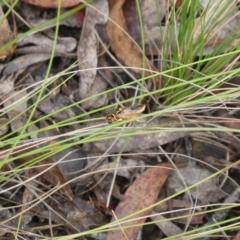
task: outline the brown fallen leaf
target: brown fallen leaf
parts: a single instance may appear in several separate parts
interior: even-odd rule
[[[23,1],[29,4],[30,4],[41,7],[50,8],[58,8],[59,2],[59,0],[50,0],[52,1],[46,0],[21,0]],[[81,2],[83,1],[79,0],[61,0],[61,7],[63,8],[76,6],[77,5]]]
[[[14,35],[10,28],[9,24],[8,23],[7,19],[4,19],[4,15],[1,5],[0,7],[0,20],[1,18],[0,30],[1,34],[0,35],[0,58],[8,56],[13,53],[13,52],[15,48],[16,44],[13,44],[7,47],[5,47],[6,44],[10,42],[14,39]]]
[[[123,12],[122,8],[126,0],[121,0],[117,1],[111,0],[109,3],[110,14],[109,15],[110,20],[108,22],[106,27],[108,36],[110,43],[111,48],[115,53],[120,61],[124,62],[124,64],[132,68],[133,71],[139,74],[142,74],[142,69],[143,67],[151,71],[145,71],[145,76],[150,76],[154,73],[159,72],[144,54],[141,49],[133,39],[130,35],[129,37],[126,21]],[[154,89],[159,89],[163,87],[163,83],[160,77],[154,77]],[[146,66],[142,66],[144,61]]]
[[[234,239],[235,240],[239,240],[240,238],[240,229]]]
[[[117,218],[117,221],[121,221],[121,218],[127,217],[127,216],[142,210],[154,203],[157,199],[159,192],[164,184],[171,171],[171,167],[172,167],[170,163],[162,163],[149,169],[138,178],[134,182],[128,189],[125,194],[122,201],[118,205],[115,211],[115,215]],[[132,239],[136,239],[138,233],[146,219],[146,216],[152,211],[149,209],[136,214],[128,219],[138,219],[125,223],[118,222],[121,225],[122,231],[120,230],[109,231],[107,235],[107,240],[117,239],[119,240]],[[114,217],[111,222],[115,222],[116,220]],[[134,227],[128,227],[132,225]]]

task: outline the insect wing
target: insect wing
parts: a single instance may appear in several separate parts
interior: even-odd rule
[[[119,112],[120,113],[116,114],[116,118],[121,119],[127,120],[132,118],[135,117],[140,116],[143,111],[144,111],[146,107],[145,103],[144,105],[133,106],[124,108],[123,110],[121,109],[123,111],[119,111]]]

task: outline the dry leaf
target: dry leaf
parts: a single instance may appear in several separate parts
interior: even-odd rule
[[[3,235],[7,233],[8,232],[9,232],[7,228],[14,228],[17,226],[11,222],[7,221],[7,220],[12,218],[14,213],[12,213],[14,212],[9,210],[11,209],[2,206],[1,204],[0,206],[0,216],[1,222],[6,222],[3,224],[0,223],[0,229],[1,227],[0,235],[2,238],[3,239],[4,239]]]
[[[80,173],[83,169],[85,165],[86,156],[87,156],[85,152],[83,150],[76,146],[71,146],[66,149],[56,153],[50,157],[52,164],[57,163],[57,166],[61,173],[67,181],[74,179],[81,175]],[[53,129],[48,130],[43,132],[40,132],[35,136],[32,137],[37,140],[42,139],[47,139],[45,138],[51,139],[52,136],[55,139],[59,134],[59,132],[54,129]],[[60,147],[60,140],[64,140],[64,138],[59,136],[58,140],[52,140],[46,143],[45,146],[48,145],[51,151],[53,152]],[[40,125],[41,129],[47,126],[47,124],[42,121]],[[56,183],[55,183],[50,182],[55,186]],[[73,182],[76,184],[77,180]],[[40,164],[43,162],[39,163]]]
[[[77,148],[74,152],[73,149],[62,151],[62,152],[48,158],[46,158],[40,162],[35,164],[35,168],[34,168],[36,172],[41,173],[40,177],[51,184],[51,185],[56,186],[60,185],[60,190],[64,195],[68,197],[68,199],[75,203],[73,194],[69,184],[68,185],[67,181],[74,178],[79,175],[78,171],[82,170],[84,165],[84,161],[79,161],[79,158],[83,158],[84,156],[79,155],[79,150],[81,155],[85,153],[81,151]],[[26,162],[33,161],[42,157],[42,153],[37,153],[22,157],[22,154],[30,152],[35,150],[34,147],[28,147],[28,149],[19,147],[18,146],[17,150],[12,153],[15,156],[19,156],[22,161],[26,163]],[[59,147],[59,143],[56,141],[51,141],[48,146],[53,152],[55,147]],[[1,156],[2,159],[5,156]],[[75,151],[78,150],[78,152]]]
[[[8,43],[10,42],[14,39],[14,35],[10,28],[7,20],[5,18],[4,20],[4,15],[1,5],[0,8],[0,20],[1,18],[0,30],[1,34],[0,35],[0,50],[1,48],[0,54],[0,58],[8,56],[13,53],[13,51],[15,48],[15,44],[13,44],[7,47],[8,48],[3,47]]]
[[[154,203],[157,199],[159,192],[164,184],[171,171],[171,164],[167,163],[163,163],[149,169],[138,178],[134,182],[128,189],[125,194],[122,201],[118,205],[115,211],[115,215],[119,221],[122,218],[142,210],[147,207]],[[129,226],[136,225],[144,223],[146,219],[146,215],[150,214],[151,208],[140,213],[136,214],[129,219],[141,218],[140,219],[131,221],[127,223],[119,223],[123,229],[124,233],[120,230],[109,231],[107,235],[107,240],[111,240],[116,239],[121,240],[129,239],[136,239],[138,233],[142,226],[135,226],[128,228],[123,227]],[[113,217],[112,222],[117,221]]]
[[[46,114],[52,114],[52,117],[57,120],[60,120],[69,119],[72,117],[76,116],[76,113],[73,111],[76,109],[72,108],[69,108],[63,111],[59,111],[61,110],[66,106],[70,105],[72,103],[70,99],[62,94],[60,93],[53,98],[52,100],[50,96],[48,96],[46,97],[39,102],[38,107],[39,110]],[[33,102],[37,100],[37,96],[34,96],[32,99]]]
[[[214,118],[215,116],[216,118],[219,123],[227,128],[238,129],[240,128],[240,123],[239,119],[235,117],[226,109],[217,109],[213,114]]]
[[[100,76],[96,76],[94,81],[90,89],[89,90],[85,95],[87,94],[87,96],[92,96],[94,95],[105,91],[107,87],[107,82],[103,80],[104,79]],[[81,105],[83,109],[87,109],[90,108],[90,107],[95,109],[100,107],[106,104],[108,96],[107,94],[104,94],[98,97],[93,98],[87,101],[84,101]]]
[[[79,87],[79,94],[81,99],[83,99],[91,96],[91,91],[93,87],[93,83],[94,83],[97,71],[98,58],[97,55],[97,49],[98,41],[96,35],[95,24],[104,24],[107,22],[108,14],[108,2],[105,0],[100,1],[93,1],[91,6],[87,7],[85,19],[78,48],[79,69],[83,70],[79,72],[81,77]]]
[[[201,159],[201,163],[200,161],[198,165],[204,168],[208,168],[207,165],[210,165],[219,169],[223,168],[229,164],[227,161],[226,157],[229,151],[231,151],[230,148],[226,148],[226,145],[218,143],[220,144],[217,145],[213,143],[215,142],[208,141],[204,142],[201,140],[196,139],[192,138],[191,140],[192,150],[192,157],[196,158],[197,159]],[[208,169],[212,170],[212,167]]]
[[[195,165],[193,166],[192,167],[190,163],[188,166],[183,168],[179,169],[179,173],[177,172],[172,173],[168,180],[170,190],[174,192],[179,192],[186,188],[187,185],[187,187],[197,183],[204,179],[209,178],[212,174],[212,173],[206,169],[201,168]],[[225,196],[221,190],[219,188],[217,184],[218,180],[217,177],[215,177],[201,183],[196,187],[189,190],[190,193],[193,199],[197,199],[199,201],[203,204],[208,204],[211,202],[215,202]],[[186,192],[185,196],[188,200],[189,196]],[[180,180],[180,178],[179,174],[181,174],[181,179],[185,179],[184,180]]]
[[[2,96],[2,95],[10,92],[14,90],[14,77],[10,76],[4,76],[3,74],[3,80],[4,78],[3,82],[1,77],[0,86],[0,96]],[[0,69],[1,67],[0,71],[0,73],[3,68],[4,70],[4,66],[2,65],[0,65]]]
[[[56,205],[54,201],[52,208],[55,210],[50,212],[48,211],[42,211],[41,216],[47,219],[49,219],[49,214],[51,214],[52,221],[64,225],[70,229],[75,232],[80,232],[84,231],[89,230],[90,226],[96,226],[105,224],[107,220],[103,213],[99,211],[97,211],[93,204],[88,204],[83,200],[79,197],[76,197],[76,202],[80,208],[84,210],[85,211],[80,211],[73,206],[67,201],[65,201],[58,205]]]
[[[179,227],[172,222],[167,220],[165,217],[159,214],[160,215],[153,214],[156,215],[151,217],[151,218],[162,231],[166,236],[174,236],[183,232]]]
[[[169,211],[169,206],[171,206],[172,213],[171,211],[170,216],[171,218],[175,218],[176,216],[176,219],[171,219],[176,223],[180,223],[185,224],[189,223],[189,218],[183,216],[189,216],[191,215],[190,223],[193,224],[200,224],[203,222],[203,218],[205,214],[202,214],[192,215],[192,203],[186,200],[182,199],[172,199],[168,201],[170,202],[165,202],[162,204],[155,207],[153,211],[154,214]],[[161,226],[161,222],[159,226],[158,224],[159,228]]]
[[[106,169],[104,174],[96,174],[94,177],[95,182],[97,186],[94,189],[94,193],[96,197],[97,200],[100,201],[104,202],[106,204],[108,197],[109,193],[109,189],[111,188],[112,177],[113,178],[112,174],[105,175],[108,173],[108,170]],[[116,199],[122,199],[122,194],[120,193],[120,189],[116,182],[114,182],[113,188],[111,194],[111,196],[115,198]],[[107,207],[110,207],[111,203],[110,205]],[[106,205],[105,207],[106,209]]]
[[[114,139],[117,139],[116,142],[112,139],[105,140],[93,142],[93,145],[101,151],[103,152],[108,150],[108,153],[112,153],[121,151],[128,152],[140,149],[149,149],[159,145],[162,145],[173,141],[185,136],[189,135],[190,131],[184,131],[184,128],[182,128],[182,131],[175,131],[159,132],[146,134],[140,134],[140,132],[146,128],[150,131],[152,126],[152,130],[157,128],[159,129],[164,128],[164,129],[168,128],[169,129],[178,127],[182,127],[182,122],[176,119],[160,118],[156,118],[150,122],[146,119],[140,120],[144,122],[140,124],[136,122],[136,127],[131,130],[131,136],[127,137],[120,137],[123,132],[119,131],[119,135],[115,131],[114,135]],[[134,132],[138,132],[140,135],[134,135]],[[188,122],[183,124],[185,124],[189,126]],[[127,146],[126,144],[127,141]]]
[[[50,54],[49,53],[47,54],[40,53],[36,54],[30,54],[16,58],[13,60],[7,63],[2,72],[3,75],[9,75],[14,73],[18,71],[24,71],[24,69],[36,63],[42,62],[50,58]]]
[[[48,182],[54,186],[57,186],[62,184],[61,188],[61,192],[66,196],[72,201],[73,201],[74,197],[71,189],[69,185],[70,184],[66,184],[67,181],[65,177],[57,165],[50,167],[54,164],[52,159],[51,158],[47,158],[36,164],[34,170],[39,173],[41,173],[40,177],[41,177]],[[34,161],[40,158],[41,158],[42,154],[40,153],[35,153],[28,156],[22,156],[22,155],[36,150],[34,146],[30,146],[26,147],[28,148],[19,146],[15,148],[11,154],[13,156],[19,156],[20,159],[25,163]],[[1,159],[5,158],[9,150],[7,149],[8,150],[1,151]]]
[[[23,1],[30,4],[41,7],[50,8],[58,8],[59,2],[59,0],[50,0],[52,1],[46,0],[21,0]],[[77,5],[83,1],[79,0],[61,0],[60,6],[64,8],[68,7],[72,7]]]
[[[0,136],[2,136],[8,132],[9,128],[8,123],[9,125],[9,120],[6,118],[0,118]]]
[[[240,238],[240,229],[234,239],[235,240],[239,240]]]
[[[124,16],[122,7],[126,0],[121,0],[117,1],[111,0],[109,4],[110,11],[109,20],[107,24],[107,34],[109,38],[111,48],[117,56],[119,60],[123,61],[125,65],[132,68],[133,71],[139,74],[142,74],[143,62],[144,60],[146,65],[145,68],[152,71],[145,71],[145,76],[150,76],[154,72],[158,72],[154,65],[144,55],[141,49],[128,33],[126,21]],[[159,77],[154,77],[155,89],[159,89],[164,85]]]
[[[34,33],[36,34],[29,35],[25,37],[20,41],[18,43],[18,49],[16,49],[16,53],[21,54],[32,54],[37,52],[38,53],[48,53],[50,58],[53,48],[54,44],[54,40],[40,33]],[[57,56],[64,56],[68,53],[73,51],[76,48],[77,42],[74,38],[70,37],[62,37],[58,36],[57,42],[55,48],[54,54]]]
[[[134,177],[134,173],[136,176],[136,173],[141,172],[143,172],[145,168],[145,164],[142,160],[138,159],[132,159],[128,157],[127,159],[123,158],[121,158],[120,163],[119,161],[117,175],[120,176],[121,176],[129,180],[130,180]],[[98,169],[104,169],[108,170],[109,173],[113,173],[115,170],[116,169],[112,169],[112,163],[116,159],[112,157],[112,162],[109,162],[106,163],[100,166]]]
[[[27,105],[26,101],[19,103],[19,100],[24,98],[27,94],[26,90],[22,90],[20,91],[13,91],[9,93],[4,94],[1,98],[3,100],[3,104],[5,108],[6,108],[13,105],[16,106],[10,110],[6,111],[6,112],[8,116],[10,120],[11,118],[10,124],[12,131],[21,131],[18,129],[20,129],[25,125],[27,118],[26,119],[26,115],[23,114],[26,113]],[[18,116],[17,118],[15,117]]]
[[[209,227],[211,226],[215,226],[213,225],[217,222],[222,222],[227,218],[229,217],[229,213],[231,210],[231,208],[227,207],[225,209],[219,210],[213,213],[211,218],[208,218],[208,222],[202,227],[207,227],[209,232],[212,229],[214,229],[214,227]],[[234,203],[239,202],[240,192],[240,188],[236,188],[224,201],[222,204],[226,206],[234,206]],[[202,238],[200,239],[207,240],[211,238],[206,237],[204,238]],[[221,231],[217,226],[215,227],[220,231]],[[207,230],[203,230],[200,232],[204,232]],[[239,240],[239,238],[236,239]]]
[[[162,20],[167,17],[168,10],[169,6],[169,1],[163,0],[141,0],[140,2],[141,8],[141,12],[143,20],[144,28],[144,29],[148,29],[159,25]]]
[[[51,158],[48,158],[44,160],[36,164],[35,163],[35,168],[36,172],[41,173],[43,173],[39,176],[54,186],[62,185],[64,185],[60,187],[60,191],[72,201],[74,198],[74,196],[70,187],[65,176],[64,176],[62,172],[57,165],[50,167],[52,166],[54,162]],[[28,156],[21,157],[19,154],[23,154],[32,151],[34,151],[34,148],[30,149],[27,150],[23,149],[21,150],[23,151],[16,153],[18,154],[13,153],[13,155],[15,155],[20,156],[22,161],[26,163],[41,158],[41,154],[39,153]]]

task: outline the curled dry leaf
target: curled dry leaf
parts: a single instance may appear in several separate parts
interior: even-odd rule
[[[54,41],[48,37],[40,33],[36,33],[25,37],[20,41],[18,43],[18,48],[15,53],[21,54],[26,53],[24,54],[37,53],[35,52],[42,53],[48,53],[50,58],[53,49],[54,43]],[[76,48],[77,42],[74,38],[70,37],[62,37],[58,36],[57,42],[54,53],[55,55],[60,56],[68,53],[72,51]],[[32,46],[35,45],[37,46]]]
[[[128,189],[125,194],[122,201],[118,205],[115,211],[116,219],[112,217],[112,222],[119,221],[117,225],[121,224],[121,230],[110,230],[107,235],[107,240],[117,239],[119,240],[132,239],[136,239],[138,233],[146,219],[149,213],[150,215],[151,209],[145,210],[139,213],[136,213],[148,207],[156,201],[158,196],[159,192],[164,184],[171,171],[171,164],[167,163],[163,163],[149,169],[138,178],[134,182]],[[131,221],[126,223],[121,223],[121,219],[130,215],[133,214],[135,215],[128,219],[135,219]],[[124,228],[128,226],[132,226],[133,227]]]
[[[80,98],[82,99],[91,96],[90,94],[91,89],[96,77],[98,60],[97,53],[97,45],[98,43],[96,35],[95,24],[104,24],[107,22],[108,14],[108,2],[105,0],[101,1],[94,1],[91,5],[87,7],[85,19],[78,48],[78,55],[80,72],[81,80],[80,78],[79,90]]]
[[[114,139],[117,139],[113,145],[113,139],[109,139],[100,141],[93,142],[93,145],[101,151],[103,152],[107,150],[110,153],[117,152],[121,151],[128,152],[139,149],[147,149],[152,148],[156,146],[165,144],[171,142],[180,138],[188,135],[190,131],[184,131],[184,127],[182,131],[177,131],[158,132],[146,134],[146,133],[145,130],[153,132],[154,129],[159,129],[163,128],[164,129],[168,128],[169,129],[178,127],[178,128],[182,126],[181,120],[173,119],[161,118],[157,118],[149,122],[145,119],[142,121],[146,122],[142,124],[137,123],[135,128],[131,129],[132,136],[126,137],[120,137],[123,132],[119,131],[119,138],[117,133],[114,134]],[[145,134],[141,134],[142,129],[145,133]],[[134,135],[134,132],[139,134],[140,135]],[[190,125],[186,123],[188,126]],[[128,143],[126,146],[126,142]]]
[[[159,72],[152,63],[144,54],[141,49],[131,36],[130,36],[128,32],[126,20],[124,16],[123,9],[122,10],[125,0],[121,0],[117,1],[111,0],[109,4],[110,12],[109,17],[110,19],[107,24],[107,33],[110,43],[112,49],[120,60],[124,62],[125,65],[132,68],[133,71],[139,74],[143,74],[143,67],[147,69],[145,72],[145,76],[151,76],[152,72],[153,73]],[[162,81],[160,77],[153,77],[155,89],[160,89],[163,85]],[[143,65],[143,61],[144,62],[146,66]]]
[[[13,53],[13,51],[15,48],[15,44],[13,44],[9,46],[6,48],[5,45],[10,42],[14,39],[14,35],[10,28],[7,20],[5,19],[3,11],[0,4],[0,20],[1,18],[0,25],[0,50],[0,58],[9,56],[9,55]]]
[[[14,73],[18,71],[22,71],[29,66],[33,65],[33,64],[41,62],[46,60],[50,58],[50,54],[43,54],[40,53],[36,54],[30,54],[16,58],[7,64],[6,65],[2,71],[2,74],[5,75],[9,75]]]
[[[50,0],[52,1],[46,0],[21,0],[23,1],[30,4],[41,7],[50,8],[58,8],[59,4],[59,0]],[[80,0],[61,0],[60,2],[60,6],[64,8],[68,7],[72,7],[77,5],[83,1]]]

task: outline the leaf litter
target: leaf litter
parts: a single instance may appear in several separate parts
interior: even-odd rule
[[[99,228],[99,232],[92,232],[88,235],[94,239],[138,239],[159,239],[181,234],[186,234],[186,230],[195,229],[201,235],[196,226],[208,226],[216,221],[222,221],[235,214],[232,210],[239,198],[238,174],[239,144],[238,134],[229,132],[227,137],[216,130],[222,126],[238,130],[238,103],[232,101],[227,112],[225,107],[209,113],[214,119],[188,117],[187,107],[182,114],[176,113],[165,116],[159,113],[152,117],[146,114],[161,109],[164,96],[153,94],[142,99],[147,108],[143,115],[124,126],[125,121],[110,125],[104,120],[108,113],[119,114],[120,102],[131,99],[140,94],[139,89],[145,94],[165,86],[164,77],[151,75],[163,70],[152,61],[163,48],[163,39],[169,42],[169,56],[177,47],[177,34],[181,31],[178,23],[172,36],[167,35],[165,24],[169,17],[170,11],[167,1],[157,0],[159,11],[155,8],[156,0],[139,0],[144,30],[142,35],[135,1],[114,1],[98,0],[87,6],[84,12],[76,14],[71,20],[60,20],[60,31],[57,40],[50,75],[46,74],[54,40],[54,24],[26,36],[21,35],[29,26],[20,19],[12,20],[8,17],[0,25],[3,34],[0,40],[1,57],[4,57],[0,64],[1,124],[1,183],[0,187],[1,203],[0,236],[11,240],[15,233],[28,238],[27,233],[39,238],[49,238],[78,233]],[[221,27],[215,26],[205,40],[204,54],[208,54],[232,33],[236,34],[239,11],[233,1],[222,15],[221,22],[226,22]],[[31,6],[20,1],[14,9],[35,27],[56,16],[55,10]],[[208,9],[205,21],[213,22],[220,14],[216,9],[227,1],[198,1],[202,9]],[[223,202],[230,207],[227,211],[216,209],[213,214],[205,212],[202,208]],[[195,41],[202,34],[198,27],[200,20],[197,15],[193,34]],[[14,24],[16,24],[19,39],[10,46],[3,50],[4,45],[14,39]],[[52,1],[50,5],[43,1],[28,1],[38,6],[56,7]],[[133,81],[139,79],[140,75],[150,77],[142,86]],[[215,124],[216,132],[205,131],[211,124]],[[1,16],[8,10],[8,5],[2,5]],[[177,1],[175,6],[176,10],[184,3]],[[80,1],[71,1],[70,6],[77,5]],[[201,126],[193,132],[188,129]],[[82,23],[78,15],[85,16]],[[145,47],[145,52],[141,49],[143,40]],[[125,66],[132,69],[127,72]],[[226,87],[217,90],[223,92]],[[102,228],[108,232],[101,232]],[[172,199],[167,198],[174,195]]]

